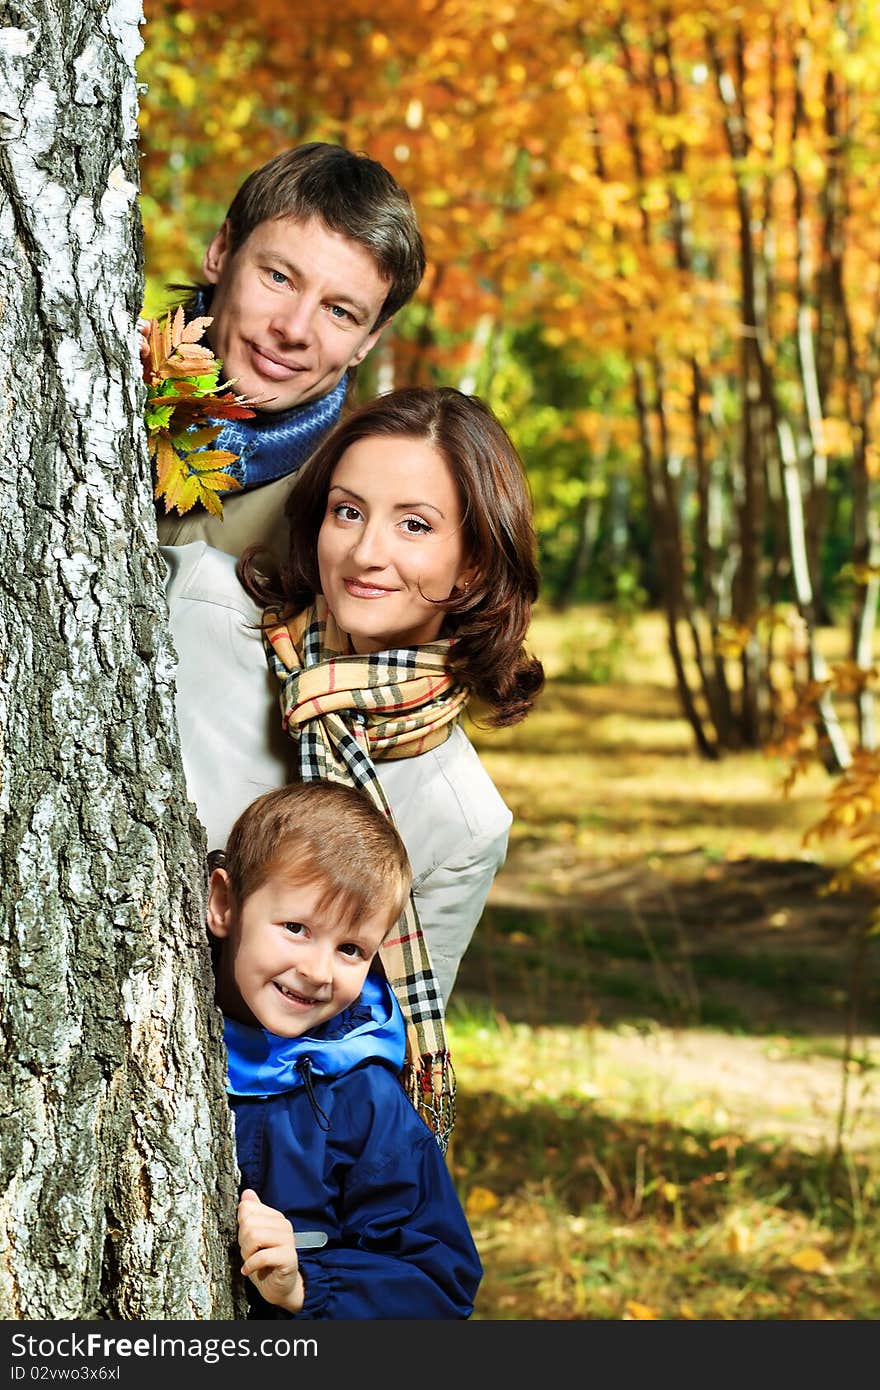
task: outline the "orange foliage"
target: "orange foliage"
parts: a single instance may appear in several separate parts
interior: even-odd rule
[[[180,267],[192,206],[202,204],[211,221],[193,228],[189,254],[195,260],[244,174],[282,147],[310,138],[340,140],[383,161],[409,190],[419,211],[431,265],[446,272],[436,290],[428,277],[419,297],[436,314],[436,327],[468,332],[486,311],[513,323],[539,315],[550,339],[579,353],[595,344],[645,356],[655,351],[709,362],[735,339],[738,283],[734,179],[709,52],[711,40],[725,69],[734,72],[736,34],[746,34],[742,88],[743,160],[767,214],[791,203],[790,165],[799,168],[809,194],[819,198],[827,176],[822,87],[830,70],[847,77],[853,42],[830,3],[780,8],[769,0],[751,0],[733,10],[716,0],[697,6],[677,0],[665,7],[666,29],[648,0],[607,0],[585,9],[581,1],[413,0],[339,0],[332,6],[290,6],[287,0],[148,0],[143,123],[145,192],[162,215],[148,218],[156,273]],[[865,340],[879,281],[876,174],[867,167],[852,188],[852,212],[864,209],[852,256],[853,282],[871,288],[854,306],[854,326]],[[792,64],[810,52],[805,122],[794,138]],[[793,283],[791,217],[782,217],[776,229],[775,262],[781,286]],[[686,222],[687,264],[673,232],[676,218]],[[817,210],[810,223],[814,254],[819,255],[822,223]],[[790,329],[793,300],[775,305]]]

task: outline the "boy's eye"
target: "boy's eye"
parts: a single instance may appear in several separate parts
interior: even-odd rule
[[[296,936],[304,932],[305,928],[303,924],[296,922],[285,922],[283,925],[284,929],[291,934]]]
[[[339,948],[340,952],[344,955],[351,958],[358,958],[362,953],[359,947],[354,943],[344,943]]]

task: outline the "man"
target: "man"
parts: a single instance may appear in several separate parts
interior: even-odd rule
[[[284,505],[296,472],[339,417],[353,375],[394,315],[417,290],[425,269],[424,247],[410,198],[380,163],[340,147],[315,141],[282,153],[251,174],[241,186],[203,259],[203,279],[187,307],[188,316],[210,316],[205,338],[237,395],[248,398],[257,412],[252,419],[229,421],[211,447],[236,453],[242,490],[223,494],[223,517],[214,517],[199,507],[181,516],[159,504],[158,531],[161,544],[178,546],[198,539],[236,556],[250,543],[262,543],[282,556],[285,544]]]

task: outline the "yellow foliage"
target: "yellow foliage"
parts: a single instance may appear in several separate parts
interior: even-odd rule
[[[814,1247],[806,1247],[791,1257],[790,1264],[805,1273],[819,1273],[826,1275],[833,1272],[832,1267],[822,1251]]]
[[[168,86],[176,101],[183,107],[194,107],[199,97],[199,88],[198,83],[194,75],[184,67],[176,65],[169,65],[164,76]]]
[[[657,1320],[659,1316],[658,1311],[652,1307],[643,1303],[633,1300],[628,1300],[625,1306],[625,1311],[623,1316],[624,1320]]]
[[[468,1219],[475,1219],[495,1209],[499,1203],[499,1199],[493,1191],[483,1186],[474,1186],[468,1194],[465,1206]]]
[[[728,1251],[732,1254],[740,1255],[748,1252],[752,1245],[752,1232],[746,1227],[740,1223],[734,1223],[727,1229],[726,1241]]]
[[[836,457],[850,457],[853,451],[852,429],[850,421],[825,417],[822,421],[822,439],[825,451],[828,455]]]

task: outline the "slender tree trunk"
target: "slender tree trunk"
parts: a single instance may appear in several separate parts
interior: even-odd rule
[[[185,795],[174,715],[173,670],[141,415],[143,394],[134,327],[143,292],[137,191],[135,56],[141,47],[137,0],[111,0],[102,6],[12,2],[0,33],[3,140],[0,146],[0,337],[3,380],[0,557],[0,725],[3,729],[0,1098],[1,1116],[0,1314],[7,1320],[233,1318],[242,1308],[230,1261],[236,1186],[232,1130],[224,1093],[224,1056],[204,930],[204,837]]]
[[[577,514],[577,539],[553,601],[555,611],[565,611],[572,602],[579,584],[588,572],[599,530],[602,508],[602,498],[591,485],[595,470],[591,455],[585,452],[585,469],[587,488],[579,504]]]
[[[745,405],[748,410],[753,391],[760,408],[767,459],[773,450],[778,461],[784,497],[789,556],[796,604],[805,624],[811,680],[821,683],[827,679],[829,671],[816,641],[816,600],[809,563],[804,498],[794,434],[790,421],[782,413],[777,401],[774,377],[768,361],[767,305],[760,305],[755,272],[756,261],[751,204],[743,174],[736,173],[737,203],[740,234]],[[735,84],[723,65],[713,41],[709,38],[709,52],[720,98],[725,109],[725,127],[731,158],[741,161],[748,149],[744,109],[742,103],[744,45],[740,34],[738,46],[739,84]],[[839,770],[849,765],[851,754],[828,689],[816,703],[828,768]]]

